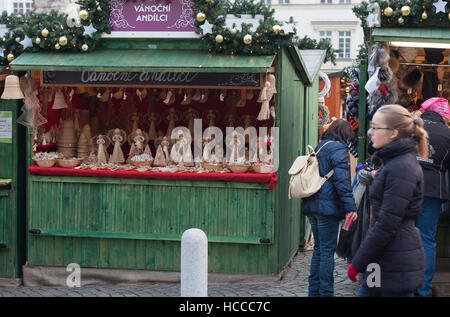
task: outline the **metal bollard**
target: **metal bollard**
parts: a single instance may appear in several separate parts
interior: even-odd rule
[[[206,235],[201,229],[191,228],[184,232],[181,239],[181,297],[207,297],[208,270],[208,243]]]

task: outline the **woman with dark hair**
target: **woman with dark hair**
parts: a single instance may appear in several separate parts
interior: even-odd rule
[[[354,221],[357,217],[355,204],[352,193],[348,157],[348,142],[353,138],[353,132],[350,124],[346,120],[338,119],[333,122],[324,133],[321,141],[315,150],[319,164],[319,170],[322,177],[334,169],[333,175],[327,180],[316,194],[302,200],[302,213],[308,216],[314,238],[314,248],[311,261],[308,296],[323,297],[334,295],[334,255],[337,244],[339,221],[345,218],[348,212]]]

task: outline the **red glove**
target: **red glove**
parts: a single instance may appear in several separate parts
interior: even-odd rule
[[[348,267],[348,269],[347,274],[350,280],[354,282],[358,281],[357,280],[356,277],[358,273],[355,269],[351,263]]]

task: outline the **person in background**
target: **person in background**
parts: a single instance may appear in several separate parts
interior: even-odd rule
[[[422,283],[425,261],[424,252],[419,231],[415,225],[415,221],[419,214],[423,198],[423,189],[424,183],[422,170],[416,158],[417,153],[424,158],[428,157],[426,134],[423,128],[423,120],[414,118],[404,107],[397,105],[386,105],[379,108],[374,115],[368,133],[372,140],[375,151],[374,155],[382,160],[382,166],[376,173],[369,191],[369,197],[372,213],[369,230],[348,267],[348,277],[355,282],[358,273],[364,273],[358,296],[363,297],[412,297],[415,291]],[[379,276],[368,276],[375,270]]]
[[[440,214],[443,202],[449,199],[449,193],[447,192],[445,174],[450,165],[450,131],[447,127],[450,117],[450,113],[448,101],[443,98],[431,98],[424,102],[419,110],[424,114],[420,115],[424,122],[424,128],[428,134],[428,146],[429,156],[426,160],[418,157],[419,162],[422,168],[425,182],[424,199],[419,216],[416,221],[416,226],[419,228],[425,253],[425,271],[422,285],[417,291],[419,296],[432,296],[432,286],[431,282],[433,278],[435,270],[436,244],[435,237]]]
[[[308,216],[314,238],[314,248],[310,267],[309,286],[308,295],[315,297],[325,297],[334,295],[334,255],[337,244],[337,239],[340,220],[344,219],[348,212],[353,220],[357,217],[355,204],[352,193],[349,169],[348,150],[347,143],[352,139],[352,130],[350,125],[346,120],[338,119],[333,121],[324,134],[321,141],[315,150],[319,164],[319,170],[322,177],[333,169],[334,173],[323,185],[319,191],[312,196],[302,199],[302,213]]]

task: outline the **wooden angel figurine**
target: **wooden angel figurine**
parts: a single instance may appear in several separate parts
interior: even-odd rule
[[[259,114],[258,115],[257,120],[261,121],[270,119],[270,107],[269,103],[273,96],[276,92],[276,80],[274,75],[270,73],[267,77],[264,88],[263,88],[259,97],[257,101],[258,102],[262,103],[261,109]]]
[[[137,113],[135,112],[134,112],[131,117],[132,125],[131,133],[133,133],[138,129],[138,125],[139,117]]]
[[[125,162],[124,156],[122,151],[121,146],[124,143],[125,139],[120,129],[116,128],[112,137],[111,138],[114,143],[114,147],[112,155],[110,156],[109,163],[120,164]]]
[[[97,140],[96,142],[98,146],[97,159],[97,163],[101,164],[102,163],[107,163],[108,159],[108,155],[107,153],[105,144],[106,142],[103,137],[102,135],[99,135]]]
[[[148,132],[149,140],[155,140],[157,137],[156,127],[156,123],[158,120],[158,114],[154,112],[151,112],[149,118],[150,116],[150,124]]]
[[[172,131],[175,127],[176,122],[178,122],[179,118],[179,117],[175,109],[174,108],[170,108],[169,113],[166,118],[169,122],[168,128],[167,130],[166,135],[170,140],[171,138]]]

